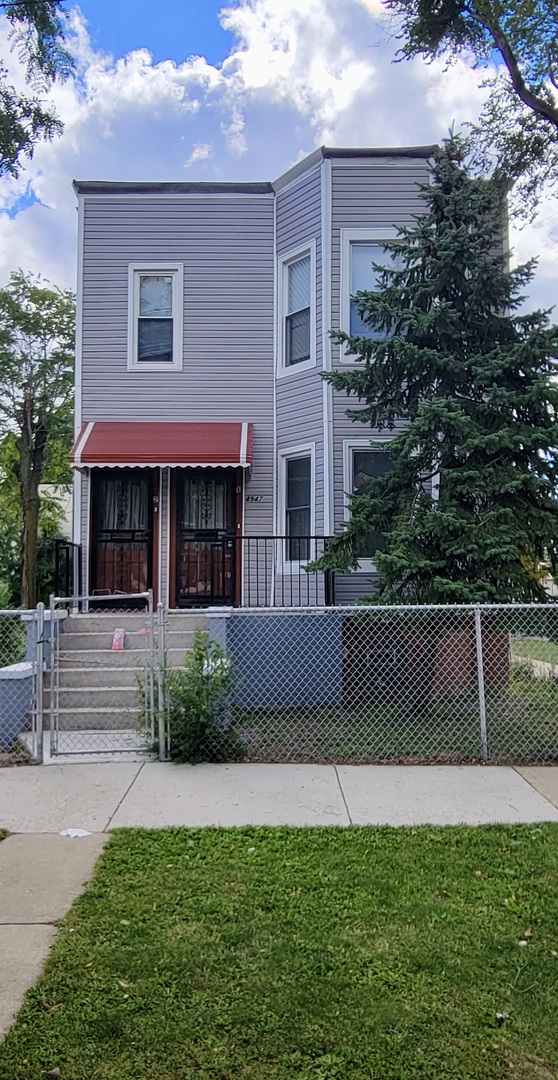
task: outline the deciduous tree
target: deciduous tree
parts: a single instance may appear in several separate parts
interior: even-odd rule
[[[5,171],[17,177],[22,164],[22,159],[31,157],[36,144],[43,139],[51,139],[62,131],[62,125],[54,110],[44,99],[45,93],[57,78],[66,78],[73,69],[73,61],[64,46],[64,26],[62,0],[4,0],[0,5],[0,14],[6,18],[11,26],[11,42],[25,73],[25,79],[30,91],[24,93],[11,84],[6,67],[0,63],[0,174]]]
[[[472,57],[491,90],[478,124],[473,127],[475,159],[488,173],[495,167],[509,185],[517,181],[513,203],[516,214],[528,216],[534,212],[542,186],[549,181],[558,192],[558,8],[555,0],[516,0],[506,3],[494,0],[385,0],[383,5],[394,14],[397,25],[397,36],[402,43],[397,59],[402,60],[420,56],[429,61],[441,56],[451,62],[461,55]],[[492,75],[486,69],[495,62],[497,69]]]
[[[75,301],[72,292],[54,289],[37,279],[18,271],[12,274],[8,285],[0,291],[0,435],[5,439],[11,432],[17,453],[15,467],[21,506],[21,600],[24,607],[35,606],[37,594],[37,550],[39,531],[39,486],[48,473],[49,458],[59,457],[61,444],[70,449],[72,428],[74,338],[75,326]]]

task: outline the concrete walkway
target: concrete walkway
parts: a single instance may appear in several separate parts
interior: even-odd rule
[[[97,859],[107,839],[105,834],[89,836],[78,841],[53,835],[11,835],[0,844],[0,1035],[9,1027],[24,998],[25,993],[40,974],[56,932],[55,923],[65,914],[91,874]]]
[[[55,923],[64,915],[90,875],[111,829],[126,827],[278,825],[384,825],[521,823],[558,821],[558,768],[347,766],[291,765],[221,765],[179,766],[149,762],[120,761],[103,764],[58,764],[43,768],[0,769],[0,826],[13,834],[0,843],[0,1037],[8,1029],[27,989],[38,978],[55,935]],[[87,830],[91,835],[75,840],[57,835],[69,828]]]

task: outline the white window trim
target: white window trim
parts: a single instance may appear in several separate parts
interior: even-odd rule
[[[315,469],[316,447],[315,441],[279,450],[278,455],[278,513],[277,518],[279,525],[278,532],[279,536],[286,536],[286,489],[287,461],[294,458],[310,456],[310,536],[315,535]],[[279,540],[276,546],[275,560],[277,572],[283,574],[299,574],[307,562],[287,560],[287,542]],[[309,562],[318,556],[313,549],[316,545],[311,545]]]
[[[352,454],[353,450],[381,451],[384,447],[372,446],[371,442],[384,444],[388,446],[396,436],[379,434],[373,440],[360,438],[343,440],[343,489],[344,493],[343,512],[344,521],[347,522],[351,519],[350,504],[353,478],[352,471]],[[365,572],[372,573],[377,571],[373,559],[360,559],[356,569],[348,572]]]
[[[166,262],[129,263],[128,274],[128,343],[127,364],[128,370],[158,372],[183,370],[183,264]],[[173,360],[172,364],[137,362],[139,295],[139,279],[141,274],[165,274],[173,278],[172,300],[173,336]]]
[[[279,257],[277,261],[277,340],[278,344],[277,363],[277,378],[288,377],[310,369],[316,366],[317,351],[316,344],[316,240],[312,239],[306,243]],[[288,280],[287,267],[292,263],[297,261],[306,255],[310,255],[310,359],[287,367],[285,362],[286,356],[285,323],[287,307],[287,296]]]
[[[397,238],[398,232],[394,226],[385,226],[380,228],[341,229],[340,305],[340,330],[350,334],[351,265],[351,245],[355,242],[367,242],[380,244],[384,241],[389,241]],[[358,361],[341,345],[339,355],[339,362],[343,364],[359,365],[363,362]]]

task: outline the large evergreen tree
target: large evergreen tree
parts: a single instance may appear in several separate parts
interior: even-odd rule
[[[376,332],[373,338],[332,335],[362,365],[326,374],[335,388],[359,399],[363,407],[347,410],[351,420],[385,434],[401,419],[405,428],[390,442],[394,467],[351,498],[351,518],[320,566],[338,570],[357,566],[357,554],[371,533],[384,532],[385,549],[374,556],[380,579],[374,597],[382,602],[435,603],[543,600],[547,597],[532,567],[546,557],[554,569],[558,558],[557,452],[558,442],[558,328],[550,324],[548,312],[521,313],[522,292],[535,270],[532,263],[510,271],[502,250],[503,194],[498,182],[471,177],[465,161],[467,146],[453,136],[444,143],[433,164],[431,182],[420,190],[425,209],[412,227],[398,229],[398,239],[384,245],[398,259],[394,268],[378,270],[378,291],[357,293],[360,316]]]

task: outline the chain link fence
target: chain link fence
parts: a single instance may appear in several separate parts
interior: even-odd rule
[[[0,610],[0,766],[8,766],[35,763],[42,759],[42,734],[40,729],[42,686],[42,677],[37,677],[42,668],[43,605],[39,611]]]
[[[224,728],[235,733],[229,744],[239,747],[239,756],[251,761],[366,763],[551,762],[558,761],[558,606],[549,605],[465,607],[361,607],[320,609],[240,610],[210,617],[210,637],[218,642],[232,674],[232,688],[220,716],[215,718],[214,745],[208,751],[217,755]]]
[[[110,606],[87,598],[52,601],[51,611],[0,611],[0,765],[42,761],[44,717],[45,745],[51,755],[97,755],[158,749],[161,759],[174,755],[169,741],[168,669],[182,668],[200,630],[215,650],[198,671],[197,699],[212,717],[204,752],[213,760],[237,760],[281,762],[521,763],[558,761],[558,605],[226,609],[183,613],[153,610],[151,594],[134,598],[135,612],[124,597]]]

